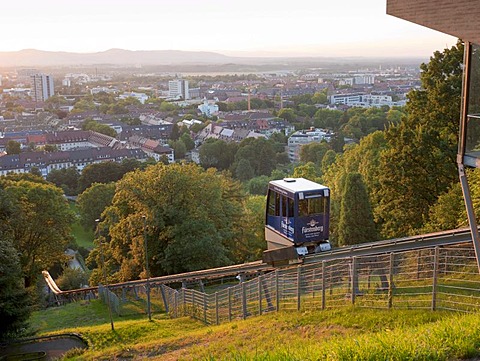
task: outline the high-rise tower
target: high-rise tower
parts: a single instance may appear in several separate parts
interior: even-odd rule
[[[180,96],[185,100],[190,99],[189,90],[189,84],[188,80],[178,79],[177,80],[173,80],[169,81],[169,96],[173,98],[179,96]]]
[[[53,78],[51,75],[41,74],[35,74],[31,76],[31,95],[32,99],[36,102],[42,102],[46,100],[50,97],[54,95],[54,87]]]

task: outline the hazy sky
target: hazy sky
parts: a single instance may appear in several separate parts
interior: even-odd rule
[[[3,32],[0,44],[0,51],[13,51],[29,48],[58,51],[93,52],[116,48],[135,50],[197,50],[216,51],[229,55],[350,56],[430,56],[434,50],[441,50],[457,42],[454,38],[426,28],[386,15],[386,0],[158,0],[0,0],[0,22]]]

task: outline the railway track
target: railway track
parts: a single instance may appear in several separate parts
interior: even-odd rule
[[[226,277],[231,276],[235,276],[239,274],[253,274],[270,271],[274,269],[273,267],[260,261],[253,262],[203,270],[151,278],[148,281],[151,286],[165,284],[186,282],[193,281]],[[77,293],[84,293],[92,291],[96,292],[99,287],[91,287],[73,290],[65,291],[60,290],[47,271],[43,271],[43,275],[50,289],[54,294],[64,296],[73,295]],[[146,278],[141,280],[137,280],[113,284],[109,284],[108,287],[110,290],[127,287],[144,286],[147,282]]]
[[[467,242],[471,242],[471,234],[469,229],[457,229],[416,236],[393,239],[338,248],[313,255],[306,256],[304,259],[305,264],[357,256],[377,255],[381,254],[441,246],[460,244]],[[253,274],[271,271],[276,268],[261,261],[256,261],[248,263],[191,272],[152,278],[149,279],[150,285],[156,285],[177,283],[234,276],[241,274]],[[42,271],[48,286],[55,295],[66,296],[89,292],[97,292],[98,287],[92,287],[74,290],[64,291],[60,290],[47,271]],[[142,286],[148,283],[146,279],[138,280],[107,285],[109,289],[116,289],[128,287]]]
[[[338,248],[305,257],[305,263],[312,263],[356,256],[372,256],[382,254],[427,248],[439,246],[443,246],[459,244],[472,241],[470,230],[466,229],[457,229],[421,235],[380,241],[355,245]]]

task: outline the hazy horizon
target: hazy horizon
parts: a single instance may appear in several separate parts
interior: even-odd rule
[[[9,29],[10,35],[2,39],[0,51],[15,51],[30,49],[84,53],[101,52],[114,48],[129,50],[169,50],[214,52],[230,56],[257,57],[337,57],[341,56],[358,57],[428,57],[435,51],[454,45],[456,38],[386,15],[386,0],[339,0],[334,3],[322,1],[298,0],[294,3],[282,1],[224,0],[115,0],[76,0],[12,1],[8,0],[0,4],[0,20],[4,29]]]

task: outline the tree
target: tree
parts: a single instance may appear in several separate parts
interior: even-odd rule
[[[15,154],[20,154],[21,152],[21,144],[18,142],[13,140],[9,140],[7,143],[6,148],[6,153],[10,155]]]
[[[174,151],[174,156],[176,160],[183,159],[184,159],[186,154],[187,150],[185,143],[180,139],[176,141],[171,140],[169,141],[169,145]]]
[[[2,236],[0,240],[0,317],[2,321],[0,324],[0,340],[4,340],[17,337],[23,327],[24,328],[30,314],[28,293],[25,289],[19,260],[16,249],[12,245],[10,240],[6,239]]]
[[[303,145],[300,149],[300,158],[301,162],[307,163],[308,162],[312,162],[318,165],[321,165],[322,160],[327,151],[331,149],[327,142],[314,142],[307,144]]]
[[[84,286],[88,285],[88,274],[81,269],[75,269],[66,267],[63,271],[62,275],[56,280],[56,283],[59,288],[64,291],[69,290],[79,289]]]
[[[107,267],[112,280],[120,281],[134,279],[144,275],[144,230],[148,241],[148,254],[150,261],[152,275],[158,276],[175,272],[191,271],[203,268],[220,266],[232,263],[231,249],[237,242],[241,226],[243,193],[239,184],[212,169],[205,170],[194,164],[176,164],[164,165],[159,163],[149,167],[144,171],[131,172],[118,182],[112,204],[103,214],[105,218],[100,227],[109,231],[102,232],[106,241]],[[98,252],[92,252],[87,260],[91,263],[98,263]],[[92,274],[91,282],[98,282],[98,271]],[[142,215],[146,216],[147,229],[144,229]]]
[[[381,155],[386,147],[384,132],[377,131],[361,139],[360,144],[349,147],[343,154],[332,154],[332,162],[327,166],[322,165],[323,172],[322,177],[323,183],[329,186],[331,190],[330,232],[332,239],[338,238],[338,225],[342,198],[345,191],[345,178],[348,173],[360,173],[369,195],[369,200],[373,210],[376,225],[380,230],[382,223],[382,219],[375,211],[380,201],[379,193],[380,185],[379,179],[381,176],[380,161]],[[327,159],[328,151],[323,159]]]
[[[79,185],[78,192],[81,193],[86,189],[90,187],[94,183],[107,183],[114,182],[122,178],[124,174],[125,174],[121,164],[114,162],[104,162],[100,163],[95,163],[91,164],[84,168],[78,182]]]
[[[30,313],[29,304],[29,298],[24,286],[24,281],[17,250],[13,246],[12,236],[8,224],[10,218],[14,216],[15,209],[11,200],[3,189],[0,189],[0,291],[0,318],[2,321],[0,324],[0,340],[3,341],[12,338],[18,337],[19,332],[25,325]]]
[[[15,209],[15,216],[8,220],[8,224],[12,237],[13,245],[20,253],[20,259],[26,286],[31,286],[42,270],[51,266],[62,257],[66,246],[71,241],[71,225],[74,218],[61,189],[49,183],[39,183],[27,180],[14,180],[6,176],[0,180],[0,186],[11,200]]]
[[[345,183],[345,190],[342,198],[338,231],[338,245],[342,246],[363,243],[377,240],[377,236],[371,208],[367,192],[360,173],[350,173],[346,176]]]
[[[278,113],[278,117],[284,119],[285,121],[292,122],[296,119],[296,116],[294,110],[290,108],[282,108]]]
[[[249,262],[261,259],[263,251],[266,249],[266,244],[264,230],[265,204],[265,191],[264,195],[250,196],[245,200],[244,207],[244,214],[242,218],[241,236],[236,245],[233,255],[236,263],[243,262]]]
[[[246,159],[240,159],[236,167],[235,174],[236,178],[243,182],[247,181],[254,177],[254,170],[251,165],[250,162]]]
[[[107,207],[111,205],[113,197],[115,193],[115,183],[102,184],[100,183],[94,183],[82,193],[78,197],[76,202],[80,218],[80,222],[84,228],[94,230],[96,226],[96,220],[101,218],[102,213]]]
[[[56,145],[54,145],[46,144],[44,147],[44,151],[48,153],[50,153],[58,151],[58,149]]]
[[[54,169],[49,172],[46,178],[46,180],[56,185],[57,187],[62,188],[66,195],[72,196],[77,194],[78,187],[78,183],[80,175],[75,167],[70,168]]]
[[[82,129],[85,130],[91,130],[112,137],[116,137],[117,135],[116,131],[108,125],[99,123],[94,120],[90,119],[87,119],[82,125]]]
[[[308,163],[295,167],[293,175],[293,177],[298,178],[303,178],[308,179],[312,181],[319,181],[319,170],[317,166],[312,162],[308,162]]]
[[[39,168],[34,166],[35,167],[30,168],[29,174],[30,173],[36,176],[41,177],[42,177],[42,173]]]
[[[318,109],[314,116],[314,126],[318,128],[323,128],[330,129],[335,131],[339,130],[343,123],[342,119],[343,115],[343,112],[338,110],[322,109]]]
[[[263,138],[247,138],[240,143],[239,148],[235,155],[235,161],[232,167],[236,175],[238,175],[236,169],[239,165],[242,159],[248,161],[254,172],[254,176],[267,175],[268,177],[276,166],[276,155],[272,143]]]
[[[219,170],[225,170],[230,168],[233,164],[238,147],[237,143],[227,143],[222,140],[208,139],[200,148],[199,152],[200,160],[200,164],[205,168],[215,167]]]
[[[193,140],[190,135],[191,134],[185,133],[183,134],[182,134],[180,138],[185,145],[187,151],[191,151],[195,146],[195,144]]]
[[[335,163],[336,157],[336,152],[331,149],[329,149],[323,156],[321,165],[322,173],[326,171],[331,165]]]
[[[417,233],[428,216],[430,207],[436,203],[437,199],[457,179],[456,164],[457,142],[462,74],[463,46],[460,42],[455,46],[442,52],[435,52],[428,64],[422,64],[421,80],[423,89],[411,91],[408,95],[407,116],[397,125],[391,126],[385,133],[387,148],[382,154],[380,165],[381,170],[379,179],[381,186],[379,193],[380,203],[375,212],[384,220],[382,233],[386,237],[398,237]]]
[[[250,180],[247,185],[248,192],[252,195],[260,195],[264,196],[267,194],[268,184],[270,179],[266,176],[260,176],[250,179]]]
[[[177,141],[179,139],[180,135],[180,131],[179,127],[177,123],[174,123],[172,127],[171,133],[170,135],[170,139],[174,141]]]

